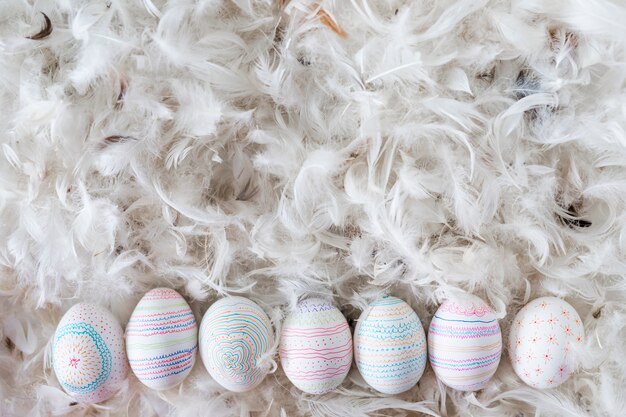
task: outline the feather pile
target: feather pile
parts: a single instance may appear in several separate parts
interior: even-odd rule
[[[617,0],[385,0],[198,0],[88,1],[4,1],[0,15],[0,395],[0,415],[5,416],[364,416],[368,415],[497,416],[622,416],[626,414],[626,92],[626,4]],[[385,291],[409,301],[426,327],[439,302],[451,293],[474,293],[489,302],[499,315],[505,338],[513,316],[528,300],[545,294],[563,297],[577,308],[588,335],[581,369],[559,389],[541,392],[527,387],[515,375],[505,355],[492,383],[478,393],[458,393],[439,384],[430,367],[414,390],[395,396],[378,395],[368,388],[354,368],[340,390],[316,398],[296,391],[279,368],[256,390],[245,394],[224,393],[199,363],[180,388],[157,394],[130,377],[127,388],[105,405],[85,407],[63,393],[50,367],[49,343],[61,315],[77,301],[94,302],[110,309],[124,325],[142,294],[156,286],[171,286],[186,296],[199,319],[213,301],[226,294],[250,296],[266,309],[279,333],[282,318],[301,295],[331,295],[352,322],[367,303]]]

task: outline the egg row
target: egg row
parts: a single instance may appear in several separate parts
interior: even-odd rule
[[[240,297],[223,298],[214,303],[205,314],[199,330],[191,308],[180,294],[171,289],[159,288],[150,291],[141,299],[132,314],[125,333],[111,313],[95,304],[77,304],[64,315],[55,333],[53,347],[53,365],[56,376],[65,390],[81,402],[96,403],[107,399],[117,392],[126,378],[129,366],[139,380],[152,389],[161,390],[175,387],[191,372],[198,348],[204,365],[214,380],[227,389],[236,392],[248,391],[259,385],[272,367],[273,330],[267,314],[253,301]],[[353,336],[344,315],[329,301],[317,298],[303,299],[283,323],[279,351],[282,367],[289,380],[303,392],[321,394],[337,388],[346,377],[354,360],[362,377],[373,388],[385,394],[397,394],[412,388],[422,376],[428,358],[437,377],[447,386],[462,391],[473,391],[483,388],[497,370],[502,350],[500,326],[492,309],[479,298],[472,296],[443,302],[430,323],[427,339],[417,314],[407,303],[395,297],[385,296],[372,303],[360,316]],[[509,350],[513,368],[524,382],[536,388],[552,388],[564,382],[575,369],[574,351],[582,342],[584,331],[580,317],[569,304],[557,298],[545,297],[532,301],[517,314],[510,331]]]

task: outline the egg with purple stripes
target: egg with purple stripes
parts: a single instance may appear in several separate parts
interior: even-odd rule
[[[273,332],[269,318],[262,308],[254,302],[242,297],[235,296],[221,299],[214,303],[206,312],[201,322],[199,342],[200,355],[207,370],[213,379],[225,389],[235,392],[244,392],[252,390],[260,384],[273,366],[271,354],[274,341]]]
[[[183,297],[173,289],[165,288],[155,288],[146,293],[134,309],[126,328],[126,346],[128,358],[131,368],[138,380],[148,387],[157,390],[164,390],[174,387],[182,382],[191,371],[194,364],[197,348],[198,327],[193,313],[190,307]]]
[[[502,351],[502,339],[500,327],[493,310],[481,299],[472,295],[464,295],[463,298],[445,300],[438,309],[430,324],[428,335],[429,360],[438,379],[446,385],[460,391],[475,391],[484,388],[496,371],[499,363]]]
[[[119,323],[112,313],[98,305],[81,303],[75,305],[66,312],[59,324],[54,336],[52,352],[52,361],[55,374],[62,387],[78,401],[88,404],[98,403],[107,400],[116,394],[125,383],[128,371],[128,364],[124,346],[123,330]]]
[[[290,381],[299,389],[309,394],[321,394],[334,390],[344,381],[351,367],[353,353],[351,332],[345,317],[331,301],[319,298],[310,298],[299,302],[294,310],[288,316],[283,325],[280,346],[280,356],[282,367]]]

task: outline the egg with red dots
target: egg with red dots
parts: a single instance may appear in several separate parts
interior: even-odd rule
[[[102,307],[94,304],[81,303],[75,305],[67,311],[61,320],[55,332],[52,349],[52,359],[54,372],[63,389],[78,401],[87,404],[99,403],[108,399],[115,395],[124,384],[128,373],[128,363],[124,345],[124,337],[122,328],[118,321],[109,311]]]
[[[557,387],[566,381],[575,371],[578,365],[577,357],[584,344],[584,329],[582,321],[575,309],[568,303],[561,299],[554,297],[541,297],[530,302],[519,311],[512,323],[509,336],[509,355],[514,371],[526,384],[539,389],[547,389]]]

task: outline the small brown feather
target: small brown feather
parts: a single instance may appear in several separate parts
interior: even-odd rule
[[[120,79],[120,86],[119,93],[114,107],[117,111],[123,107],[123,101],[128,85],[126,79],[123,75]]]
[[[586,228],[592,226],[592,222],[587,220],[581,219],[576,208],[573,204],[565,211],[568,216],[559,216],[560,219],[564,224],[573,229],[576,228]]]
[[[117,135],[113,135],[105,138],[104,140],[107,144],[111,144],[118,143],[128,140],[134,140],[136,139],[130,136]]]
[[[15,345],[11,339],[7,337],[5,339],[5,345],[10,352],[11,350],[11,352],[15,350]]]
[[[41,40],[47,37],[52,33],[53,29],[53,27],[50,19],[45,13],[41,12],[40,13],[44,16],[45,22],[43,28],[37,33],[33,35],[25,37],[28,39],[35,40]]]
[[[340,37],[345,38],[347,37],[347,33],[342,29],[338,25],[332,18],[324,9],[320,8],[318,12],[317,11],[317,16],[322,24],[323,24]]]
[[[564,43],[568,45],[573,49],[576,49],[578,46],[578,36],[574,33],[570,31],[557,28],[554,27],[549,29],[548,33],[549,39],[549,45],[552,50],[556,50],[561,41],[561,38],[564,37]]]

